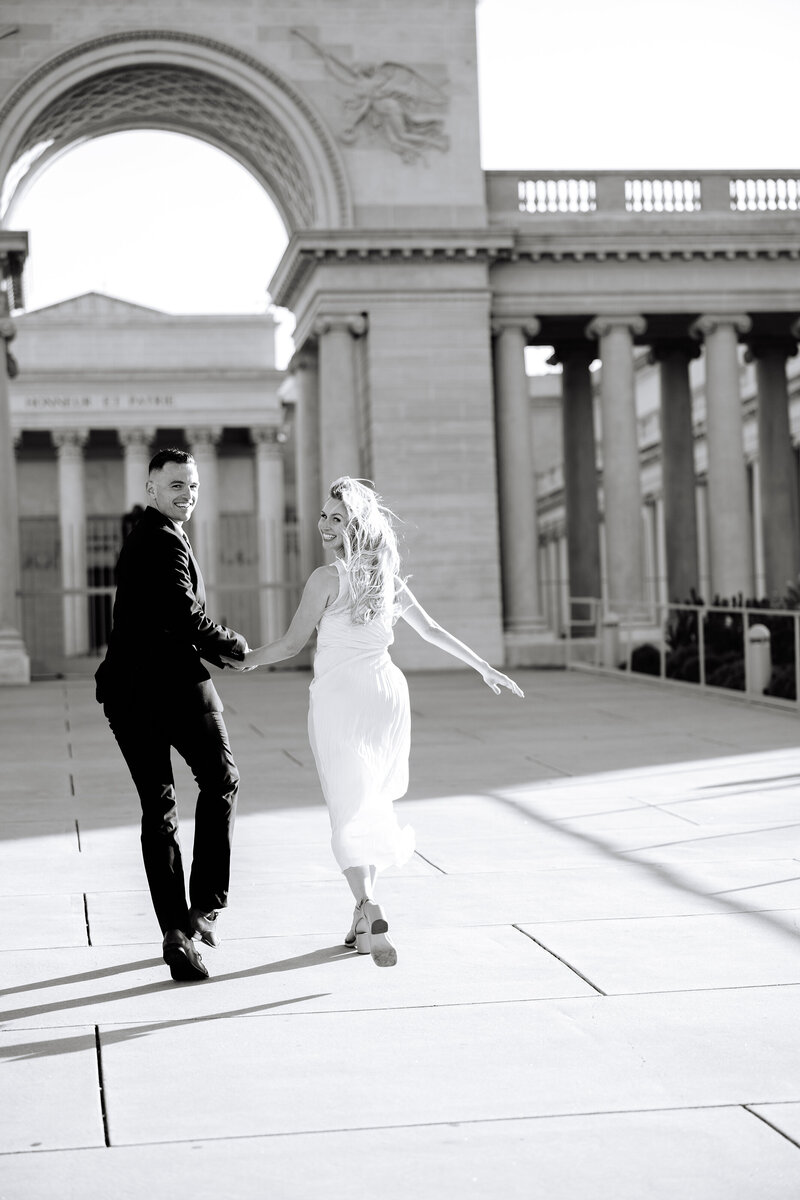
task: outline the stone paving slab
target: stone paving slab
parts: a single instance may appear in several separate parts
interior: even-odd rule
[[[740,828],[759,828],[768,825],[790,824],[797,819],[797,802],[798,780],[788,784],[782,784],[780,790],[766,790],[763,786],[758,789],[757,806],[753,802],[754,798],[752,790],[736,795],[727,795],[713,799],[698,799],[664,803],[661,810],[706,827],[735,822]]]
[[[522,929],[543,946],[569,964],[606,994],[745,987],[800,983],[800,908],[786,912],[664,918],[644,918],[523,925]]]
[[[45,811],[56,813],[64,808],[64,803],[72,794],[68,772],[48,765],[28,766],[15,770],[12,763],[11,769],[5,769],[0,779],[0,814],[6,819],[14,821],[35,808],[37,819],[45,815]]]
[[[713,860],[695,863],[669,864],[670,875],[675,881],[688,887],[700,887],[734,912],[794,908],[800,908],[800,861],[795,859],[744,860]]]
[[[258,1017],[274,1003],[265,995],[263,1004],[222,1013],[200,1023],[179,1017],[156,1025],[100,1026],[110,1137],[115,1145],[265,1134],[500,1119],[549,1115],[762,1103],[767,1097],[800,1102],[800,1046],[788,1047],[783,1029],[796,1018],[800,986],[518,1003],[300,1014],[309,991],[299,980],[282,1016]]]
[[[83,893],[63,894],[52,892],[41,892],[33,895],[0,895],[2,907],[2,951],[50,947],[77,947],[87,945],[87,934]],[[46,885],[40,881],[39,888]]]
[[[772,1126],[780,1131],[788,1138],[800,1145],[800,1103],[759,1104],[750,1106],[752,1111],[757,1114]]]
[[[193,1200],[214,1200],[234,1194],[237,1200],[263,1200],[267,1195],[285,1200],[308,1200],[309,1196],[350,1196],[351,1200],[409,1200],[409,1196],[473,1196],[478,1200],[530,1200],[532,1194],[550,1200],[677,1200],[789,1200],[800,1193],[800,1164],[797,1150],[744,1108],[720,1108],[611,1114],[372,1130],[355,1138],[347,1132],[188,1142],[13,1156],[3,1164],[7,1200],[108,1200],[141,1200],[153,1195],[192,1196]]]
[[[594,920],[625,916],[633,908],[639,916],[687,915],[720,912],[718,900],[673,882],[656,866],[611,862],[598,866],[596,862],[590,867],[563,866],[553,871],[465,875],[389,873],[382,880],[381,897],[393,915],[393,926],[400,934],[404,928],[432,926],[444,929],[459,929],[490,924],[516,924],[534,921]],[[339,879],[302,883],[292,888],[274,881],[241,888],[221,920],[228,937],[267,936],[316,928],[333,935],[347,926],[352,906],[347,904]],[[127,892],[93,892],[86,895],[93,944],[98,945],[141,942],[143,931],[152,925],[147,892],[140,889]]]
[[[750,827],[743,829],[737,825],[707,827],[699,826],[677,838],[658,834],[650,840],[643,840],[640,835],[616,841],[616,849],[642,863],[677,862],[700,862],[712,859],[725,860],[784,859],[788,855],[800,858],[800,820],[790,823],[756,829]]]
[[[368,956],[360,956],[337,940],[308,936],[227,939],[218,949],[201,948],[213,976],[208,985],[183,987],[178,1001],[160,956],[150,944],[121,947],[85,947],[79,954],[72,950],[15,952],[4,955],[4,985],[0,991],[0,1028],[36,1028],[44,1021],[53,1028],[85,1022],[96,1024],[169,1021],[179,1003],[182,1018],[207,1019],[240,1006],[257,1011],[262,1002],[285,1004],[296,996],[300,980],[307,997],[300,1008],[306,1012],[462,1005],[467,991],[471,1002],[483,1004],[595,995],[593,988],[568,967],[510,925],[471,930],[468,938],[443,938],[440,930],[420,929],[404,935],[397,968],[390,972],[375,969]],[[488,967],[476,974],[476,963]]]
[[[333,880],[341,887],[340,872],[330,850],[330,827],[324,810],[307,826],[308,834],[304,840],[297,830],[285,838],[250,832],[247,817],[238,820],[231,883],[231,894],[234,898],[241,887],[252,887],[262,880],[266,883]],[[138,826],[119,826],[112,829],[81,829],[79,852],[74,831],[75,855],[61,863],[51,862],[51,880],[75,879],[86,892],[106,891],[119,892],[141,890],[145,880]],[[416,854],[405,867],[388,869],[384,877],[402,876],[436,875],[438,870]],[[181,822],[181,842],[184,854],[190,856],[193,839],[193,821]],[[35,880],[22,878],[21,890],[37,890]]]
[[[3,1161],[4,1200],[105,1200],[110,1193],[118,1200],[140,1200],[160,1194],[206,1200],[235,1195],[236,1200],[263,1200],[266,1195],[295,1200],[347,1194],[353,1200],[406,1200],[410,1197],[474,1197],[478,1200],[530,1200],[532,1195],[554,1200],[675,1200],[678,1196],[691,1200],[789,1200],[800,1192],[800,1165],[796,1149],[745,1108],[733,1107],[580,1116],[375,1129],[353,1136],[348,1131],[205,1141],[17,1155]]]
[[[21,1031],[0,1031],[0,1057],[3,1063],[3,1084],[0,1117],[0,1196],[5,1191],[4,1168],[6,1154],[31,1150],[105,1145],[97,1069],[97,1047],[94,1026],[58,1030],[51,1027]]]

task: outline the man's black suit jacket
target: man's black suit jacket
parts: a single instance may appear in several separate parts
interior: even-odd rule
[[[125,540],[116,567],[116,596],[113,611],[113,625],[105,659],[96,673],[97,700],[110,707],[130,710],[144,705],[150,710],[166,711],[178,717],[201,712],[222,711],[223,705],[202,659],[221,666],[220,655],[242,660],[247,644],[241,634],[213,622],[205,613],[205,589],[200,571],[188,542],[176,524],[149,505]]]

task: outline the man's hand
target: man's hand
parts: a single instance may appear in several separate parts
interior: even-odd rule
[[[220,655],[220,661],[224,667],[229,667],[240,672],[250,671],[256,668],[253,666],[247,666],[244,659],[234,659],[224,655]]]

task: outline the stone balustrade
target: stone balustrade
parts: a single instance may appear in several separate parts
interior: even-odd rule
[[[621,171],[527,173],[523,171],[491,171],[486,173],[487,195],[490,217],[495,220],[553,215],[578,217],[593,214],[632,214],[661,213],[679,215],[705,213],[745,213],[774,214],[800,212],[800,177],[783,172],[677,171],[668,173]]]

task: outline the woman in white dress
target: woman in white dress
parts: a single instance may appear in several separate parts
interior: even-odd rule
[[[375,901],[376,878],[381,869],[405,864],[415,851],[413,829],[399,825],[391,803],[407,792],[410,739],[410,714],[407,680],[388,655],[396,619],[403,618],[421,637],[474,668],[497,695],[503,686],[521,697],[523,693],[512,679],[492,667],[438,624],[425,612],[399,575],[400,562],[391,514],[372,489],[346,475],[332,483],[318,523],[325,549],[333,553],[333,563],[314,570],[307,582],[298,608],[284,637],[245,654],[244,662],[229,662],[238,669],[249,669],[282,661],[299,653],[314,630],[318,630],[313,679],[310,687],[309,736],[332,827],[332,850],[356,900],[352,924],[344,940],[380,966],[393,966],[397,960],[383,909]]]

